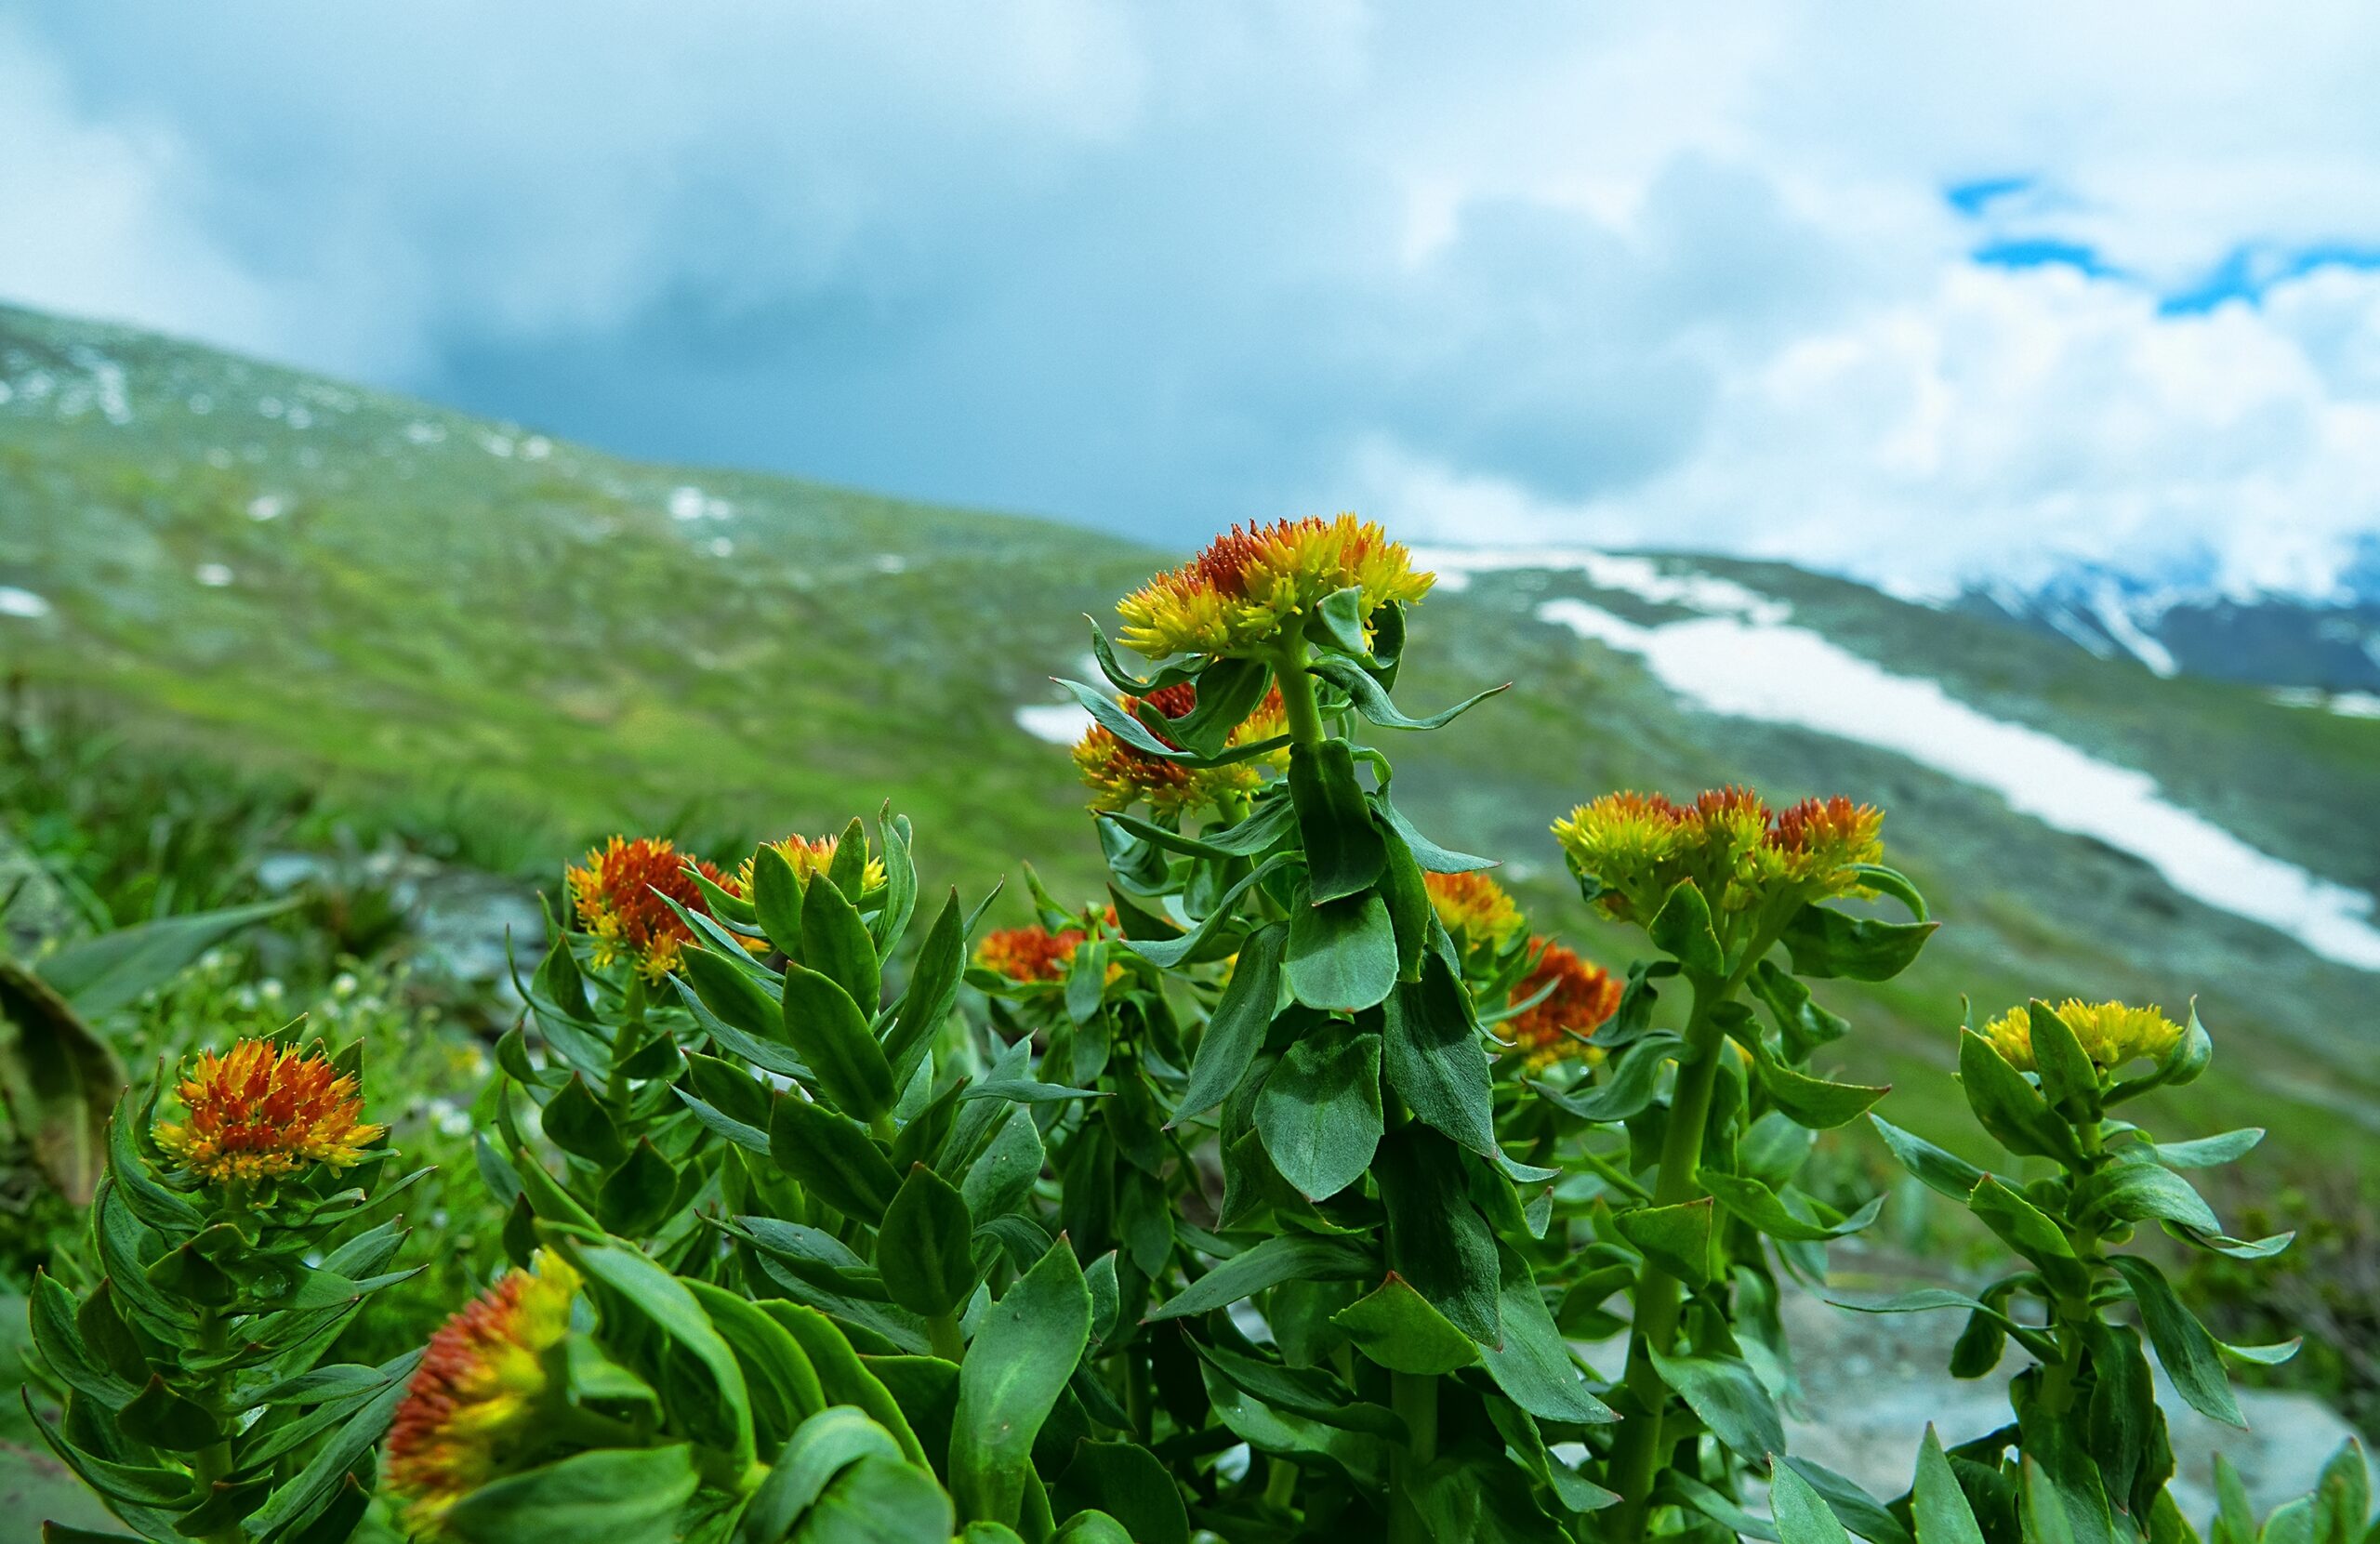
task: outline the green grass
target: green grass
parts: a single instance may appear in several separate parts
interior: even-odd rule
[[[85,704],[152,752],[198,756],[304,788],[314,811],[549,885],[578,846],[616,827],[673,832],[722,851],[756,835],[831,828],[888,798],[917,820],[927,878],[977,894],[1027,858],[1063,892],[1097,883],[1096,851],[1064,752],[1017,730],[1016,706],[1052,699],[1045,676],[1082,671],[1085,624],[1165,556],[1050,521],[901,503],[787,478],[640,465],[428,406],[135,333],[0,310],[0,580],[47,599],[46,617],[0,617],[7,666],[43,693]],[[1581,582],[1481,580],[1422,605],[1402,698],[1427,709],[1499,680],[1519,683],[1447,732],[1399,741],[1399,792],[1423,824],[1451,842],[1501,856],[1541,922],[1612,959],[1626,944],[1590,917],[1562,878],[1546,823],[1581,798],[1620,785],[1679,791],[1742,780],[1778,799],[1839,790],[1886,806],[1893,858],[1921,881],[1947,925],[1917,970],[1887,989],[1829,992],[1861,1030],[1835,1060],[1855,1074],[1887,1068],[1896,1119],[1964,1146],[1949,1070],[1963,992],[1986,1012],[2033,993],[2132,995],[2176,1007],[2195,992],[2218,1038],[2217,1074],[2172,1102],[2177,1125],[2271,1124],[2281,1162],[2380,1168],[2380,1057],[2367,975],[2323,962],[2282,936],[2181,897],[2129,856],[2014,814],[1995,797],[1891,756],[1821,736],[1686,711],[1634,660],[1534,619],[1538,598]],[[2272,706],[2249,689],[2154,678],[2005,626],[1924,610],[1783,567],[1718,563],[1853,650],[1940,680],[1965,701],[2150,772],[2174,797],[2273,851],[2348,883],[2380,883],[2380,834],[2356,813],[2380,805],[2380,727]],[[128,422],[102,412],[94,365],[125,371]],[[725,518],[676,519],[681,488],[733,507]]]

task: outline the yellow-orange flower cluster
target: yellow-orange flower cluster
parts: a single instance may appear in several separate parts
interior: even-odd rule
[[[828,873],[839,850],[840,838],[833,834],[808,839],[797,834],[764,845],[785,857],[798,880],[806,884],[812,876]],[[863,866],[862,893],[877,890],[886,885],[888,875],[882,858],[870,854]],[[740,865],[735,876],[722,887],[738,897],[748,897],[751,889],[753,858],[747,858]]]
[[[1332,519],[1311,517],[1245,528],[1236,525],[1188,563],[1156,577],[1118,603],[1123,643],[1151,659],[1183,653],[1212,655],[1248,654],[1264,644],[1333,592],[1360,586],[1367,621],[1372,610],[1390,601],[1417,601],[1429,591],[1435,575],[1413,571],[1408,551],[1371,522],[1342,513]]]
[[[1580,958],[1574,951],[1550,941],[1535,940],[1535,958],[1528,973],[1513,990],[1510,1001],[1522,1004],[1551,986],[1549,995],[1497,1027],[1514,1045],[1506,1054],[1521,1057],[1526,1071],[1535,1075],[1563,1059],[1589,1059],[1599,1053],[1581,1039],[1609,1019],[1618,1008],[1623,988],[1607,971]]]
[[[1265,769],[1276,770],[1287,762],[1283,752],[1209,768],[1191,768],[1129,745],[1106,728],[1094,724],[1075,746],[1072,756],[1083,782],[1092,791],[1091,809],[1122,812],[1145,799],[1159,813],[1174,814],[1216,804],[1230,796],[1252,794],[1262,785]],[[1252,745],[1285,732],[1285,712],[1276,688],[1234,731],[1226,743],[1235,746]],[[1120,705],[1130,714],[1144,701],[1168,719],[1181,719],[1196,708],[1196,683],[1183,682],[1152,691],[1145,699],[1125,696]],[[1163,744],[1180,749],[1178,743],[1161,731],[1151,732]]]
[[[540,1250],[528,1272],[513,1270],[435,1331],[393,1419],[383,1453],[387,1489],[404,1501],[403,1524],[413,1537],[438,1537],[446,1512],[464,1497],[522,1466],[543,1445],[542,1397],[549,1385],[549,1354],[566,1336],[579,1276],[566,1260]]]
[[[1594,878],[1604,888],[1598,904],[1620,919],[1648,916],[1679,880],[1691,878],[1716,909],[1742,909],[1783,892],[1805,901],[1866,891],[1853,866],[1880,862],[1882,812],[1843,798],[1806,800],[1775,813],[1751,790],[1730,787],[1704,793],[1683,807],[1658,794],[1619,792],[1580,806],[1553,827],[1574,871]]]
[[[2103,1071],[2111,1071],[2137,1059],[2161,1062],[2180,1041],[2186,1031],[2155,1007],[2133,1007],[2115,1000],[2093,1004],[2070,996],[2054,1009],[2093,1062]],[[1988,1023],[1982,1032],[2006,1061],[2022,1072],[2035,1070],[2030,1008],[2018,1005]]]
[[[602,967],[624,959],[648,980],[659,982],[674,969],[692,932],[661,898],[665,895],[692,912],[709,916],[708,903],[686,868],[690,862],[715,884],[723,878],[715,866],[680,852],[668,839],[615,837],[605,846],[590,851],[583,865],[568,870],[567,879],[581,925],[594,941],[593,961]]]
[[[1077,928],[1055,932],[1036,924],[1029,927],[995,930],[987,933],[976,948],[974,957],[978,965],[1013,982],[1025,983],[1060,982],[1086,934]]]
[[[1514,899],[1499,884],[1483,873],[1472,871],[1448,874],[1424,873],[1423,883],[1438,919],[1462,947],[1498,954],[1525,929],[1526,921]]]
[[[317,1161],[338,1168],[353,1166],[386,1128],[361,1122],[362,1096],[355,1077],[338,1072],[318,1049],[300,1050],[260,1039],[239,1040],[227,1054],[202,1051],[177,1089],[187,1114],[181,1122],[158,1122],[152,1132],[155,1142],[184,1168],[212,1182],[254,1181],[287,1175]]]

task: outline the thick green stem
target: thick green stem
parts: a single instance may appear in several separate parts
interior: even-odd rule
[[[2044,1366],[2037,1395],[2043,1406],[2054,1414],[2065,1415],[2073,1405],[2092,1329],[2098,1318],[2087,1287],[2081,1294],[2056,1294],[2050,1305],[2058,1357]],[[2104,1138],[2099,1121],[2074,1127],[2084,1158],[2081,1166],[2069,1166],[2069,1181],[2078,1181],[2099,1168],[2104,1160]],[[2086,1274],[2099,1263],[2099,1230],[2077,1223],[2070,1230],[2071,1243]]]
[[[625,1111],[628,1103],[629,1083],[626,1063],[641,1045],[647,1002],[646,982],[639,970],[630,970],[623,996],[623,1023],[615,1033],[611,1068],[605,1090],[607,1103],[616,1110]]]
[[[1129,1351],[1123,1358],[1124,1404],[1132,1432],[1145,1446],[1153,1435],[1150,1385],[1150,1372],[1145,1356],[1137,1351]]]
[[[1289,734],[1294,744],[1312,746],[1321,744],[1326,735],[1311,677],[1305,672],[1306,646],[1302,638],[1282,643],[1271,662],[1275,680],[1281,693]]]
[[[1642,1537],[1649,1507],[1649,1498],[1665,1451],[1662,1433],[1667,1388],[1651,1360],[1650,1350],[1669,1351],[1681,1317],[1683,1288],[1679,1279],[1648,1258],[1641,1270],[1633,1296],[1634,1311],[1625,1382],[1634,1405],[1617,1435],[1606,1483],[1623,1498],[1607,1537],[1625,1543]],[[1697,1196],[1696,1181],[1725,1036],[1714,1014],[1736,983],[1692,977],[1693,1003],[1665,1131],[1652,1205],[1678,1206]]]
[[[1391,1405],[1403,1421],[1408,1437],[1405,1448],[1394,1460],[1390,1517],[1390,1544],[1430,1544],[1431,1536],[1415,1502],[1421,1476],[1435,1460],[1437,1436],[1438,1379],[1434,1375],[1391,1372]]]
[[[1293,1511],[1299,1472],[1297,1464],[1276,1455],[1268,1458],[1268,1469],[1263,1498],[1269,1506],[1285,1512]]]
[[[948,1362],[959,1363],[964,1359],[965,1342],[961,1327],[955,1314],[946,1313],[930,1316],[927,1320],[931,1346],[934,1355]]]
[[[228,1476],[234,1468],[234,1455],[229,1438],[196,1451],[191,1458],[192,1468],[203,1489]],[[221,1313],[213,1308],[200,1308],[197,1312],[196,1349],[205,1355],[218,1355],[229,1347],[229,1325]],[[209,1388],[198,1392],[204,1406],[228,1428],[234,1414],[225,1408],[221,1392],[229,1373],[218,1372]],[[239,1541],[245,1537],[237,1525],[203,1537],[209,1541]]]

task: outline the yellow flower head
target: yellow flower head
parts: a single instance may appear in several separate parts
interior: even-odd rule
[[[1512,991],[1510,1002],[1526,1002],[1551,984],[1553,991],[1540,1001],[1497,1027],[1514,1044],[1506,1054],[1520,1057],[1527,1074],[1535,1075],[1564,1059],[1593,1059],[1601,1053],[1577,1037],[1590,1035],[1618,1010],[1622,986],[1603,969],[1587,962],[1567,948],[1542,939],[1534,941],[1536,958],[1528,974]]]
[[[384,1471],[388,1490],[404,1501],[404,1527],[413,1537],[436,1537],[448,1510],[466,1496],[519,1467],[544,1445],[543,1397],[549,1383],[547,1354],[565,1338],[579,1275],[565,1260],[540,1250],[528,1272],[513,1270],[434,1332],[390,1426],[384,1450]]]
[[[355,1077],[338,1072],[318,1049],[300,1050],[257,1039],[239,1040],[227,1054],[202,1051],[177,1089],[187,1114],[183,1121],[157,1123],[152,1134],[158,1145],[189,1170],[212,1182],[251,1181],[289,1175],[316,1161],[342,1168],[354,1165],[386,1128],[361,1123],[362,1098]]]
[[[650,981],[658,982],[669,974],[693,934],[661,897],[667,896],[692,913],[710,915],[701,889],[685,871],[689,862],[714,883],[722,878],[714,866],[683,854],[666,839],[613,837],[605,846],[590,851],[583,865],[568,870],[567,879],[581,925],[594,941],[593,959],[601,967],[625,960]]]
[[[806,886],[812,876],[828,873],[839,850],[840,838],[835,834],[808,839],[797,834],[765,845],[786,858],[797,880]],[[869,854],[863,867],[862,893],[883,888],[889,878],[882,858]],[[746,858],[732,881],[723,887],[740,897],[750,895],[753,859]]]
[[[1486,874],[1474,871],[1448,874],[1424,873],[1423,883],[1435,913],[1447,930],[1468,947],[1499,954],[1526,926],[1525,918],[1512,896]]]
[[[1123,643],[1151,659],[1183,653],[1215,655],[1244,654],[1274,638],[1284,627],[1338,590],[1360,586],[1365,615],[1387,601],[1418,601],[1429,591],[1435,575],[1413,571],[1407,548],[1388,539],[1378,525],[1343,513],[1332,519],[1312,517],[1246,528],[1236,525],[1189,562],[1155,578],[1118,603]]]
[[[1808,798],[1778,814],[1765,845],[1777,856],[1785,878],[1793,884],[1809,887],[1822,897],[1852,893],[1865,889],[1848,870],[1854,865],[1879,864],[1884,853],[1880,835],[1884,812],[1869,805],[1856,805],[1848,798],[1838,797],[1826,799]]]
[[[1679,879],[1692,878],[1715,911],[1741,910],[1784,893],[1804,901],[1868,891],[1850,866],[1881,861],[1881,812],[1842,798],[1809,799],[1776,814],[1751,790],[1733,786],[1703,793],[1690,805],[1679,806],[1663,797],[1622,791],[1581,806],[1553,827],[1575,873],[1594,877],[1605,888],[1597,902],[1609,916],[1627,920],[1658,906]]]
[[[1208,768],[1194,768],[1139,749],[1095,723],[1074,746],[1072,756],[1082,780],[1092,792],[1092,810],[1122,812],[1145,799],[1159,813],[1175,814],[1219,803],[1228,796],[1251,794],[1263,785],[1264,769],[1277,770],[1286,765],[1286,752]],[[1236,746],[1274,738],[1285,732],[1285,713],[1276,689],[1230,734],[1227,744]],[[1124,697],[1120,706],[1130,715],[1143,700],[1168,719],[1181,719],[1196,708],[1197,688],[1191,681],[1154,690],[1145,699]],[[1162,731],[1152,729],[1152,734],[1169,746],[1181,747]]]
[[[1604,888],[1597,904],[1609,915],[1624,919],[1633,915],[1634,902],[1657,905],[1679,871],[1679,858],[1686,844],[1684,824],[1686,813],[1661,795],[1625,791],[1609,794],[1579,807],[1552,828],[1574,872],[1594,877]]]
[[[2103,1072],[2110,1072],[2138,1058],[2161,1062],[2182,1039],[2185,1030],[2154,1007],[2134,1007],[2116,1001],[2093,1004],[2070,997],[2056,1006],[2056,1010],[2091,1061]],[[2011,1065],[2021,1071],[2035,1071],[2030,1009],[2018,1005],[1987,1023],[1982,1034]]]

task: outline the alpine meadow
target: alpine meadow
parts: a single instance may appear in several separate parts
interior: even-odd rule
[[[2380,721],[2353,693],[2171,670],[1982,603],[1922,602],[1790,566],[1705,555],[1434,545],[1335,509],[1228,521],[1190,554],[1025,517],[922,506],[779,476],[637,463],[541,433],[129,328],[0,309],[0,1287],[22,1396],[0,1419],[0,1491],[51,1540],[1046,1544],[1340,1539],[1820,1544],[2374,1544],[2362,1430],[2380,1418],[2380,1049],[2369,1009],[2380,959]],[[1877,1345],[1929,1347],[1909,1430],[1827,1445]],[[2259,1468],[2233,1433],[2318,1397],[2322,1445]]]

